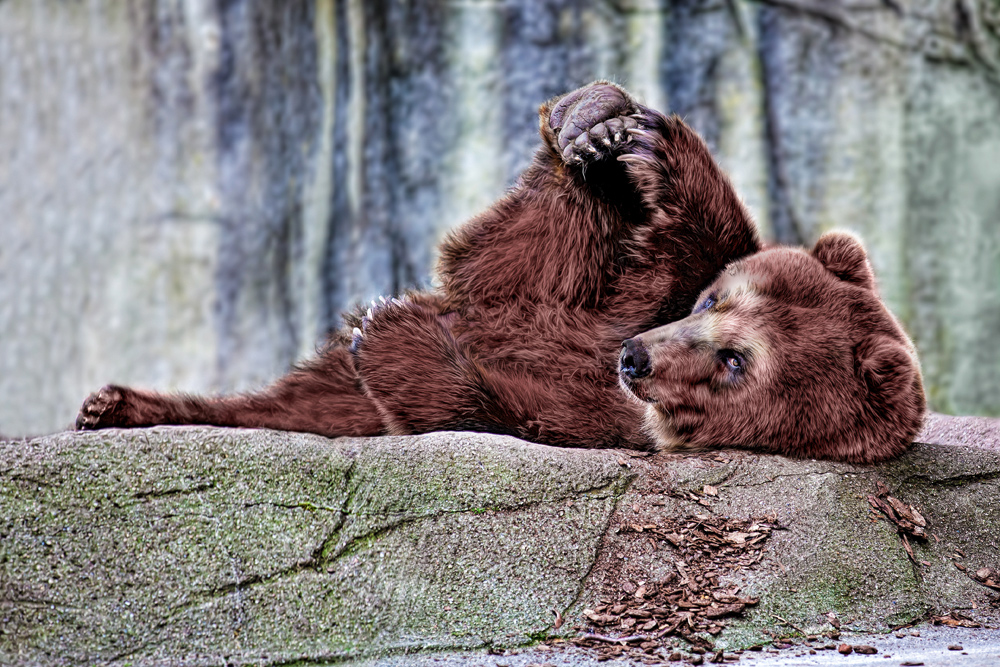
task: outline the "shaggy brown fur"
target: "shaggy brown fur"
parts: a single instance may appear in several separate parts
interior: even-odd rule
[[[752,221],[701,139],[681,121],[637,104],[623,89],[606,82],[597,82],[543,105],[539,114],[543,145],[513,191],[443,242],[439,289],[381,303],[358,313],[320,355],[259,394],[216,398],[165,395],[115,386],[106,387],[86,399],[76,425],[83,429],[171,424],[208,424],[308,431],[330,436],[418,433],[454,429],[507,433],[545,444],[578,447],[627,447],[743,445],[795,455],[870,462],[899,452],[914,435],[924,411],[919,372],[909,343],[876,297],[861,247],[831,236],[809,255],[794,249],[761,250]],[[728,264],[714,285],[716,304],[678,322]],[[696,340],[690,322],[706,322],[720,312],[732,313],[723,323],[704,324]],[[734,375],[724,347],[737,350],[745,365]]]

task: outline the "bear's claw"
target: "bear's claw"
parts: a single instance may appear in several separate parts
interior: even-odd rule
[[[392,306],[403,306],[405,302],[397,298],[391,298],[387,300],[385,297],[380,295],[377,301],[373,299],[370,306],[360,318],[360,327],[353,327],[351,342],[349,349],[352,354],[358,354],[366,333],[375,316],[386,308]]]
[[[599,123],[583,132],[571,143],[567,144],[562,153],[563,160],[568,164],[579,165],[612,157],[623,147],[633,139],[630,130],[638,128],[638,123],[633,114],[609,119]]]

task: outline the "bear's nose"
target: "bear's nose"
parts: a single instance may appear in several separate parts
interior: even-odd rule
[[[648,376],[652,372],[652,368],[647,350],[641,341],[636,338],[623,340],[620,358],[620,372],[633,379],[636,379]]]

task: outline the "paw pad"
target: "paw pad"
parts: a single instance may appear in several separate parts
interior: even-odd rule
[[[562,154],[565,163],[579,165],[608,158],[617,153],[633,139],[629,131],[638,128],[638,120],[636,115],[630,115],[611,118],[601,122],[580,133],[574,141],[566,145]]]

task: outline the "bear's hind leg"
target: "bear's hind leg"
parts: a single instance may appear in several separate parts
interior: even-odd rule
[[[486,324],[467,325],[458,314],[443,312],[439,303],[424,295],[374,308],[359,324],[355,345],[358,372],[368,396],[375,402],[389,433],[399,435],[445,430],[464,430],[506,434],[549,445],[573,447],[627,447],[647,450],[652,444],[640,429],[640,415],[632,404],[619,400],[617,384],[609,383],[590,354],[563,350],[557,345],[531,346],[529,341],[519,341],[508,356],[496,347],[504,344],[495,340],[489,346],[491,359],[484,359],[473,351],[483,347],[482,341],[474,348],[467,345],[469,332],[461,333],[469,325],[479,334]],[[576,384],[566,384],[567,377],[574,377]],[[538,363],[525,363],[534,358]]]
[[[444,429],[491,430],[492,421],[484,410],[486,401],[482,395],[482,370],[453,336],[450,325],[456,315],[442,312],[440,302],[426,295],[414,295],[403,301],[395,299],[383,305],[377,305],[359,320],[352,346],[357,370],[365,391],[377,407],[388,432],[395,434],[422,433]]]
[[[285,376],[260,393],[211,398],[164,394],[112,385],[106,386],[86,399],[77,417],[76,428],[82,430],[143,427],[157,425],[207,425],[274,429],[317,433],[331,437],[376,435],[383,432],[382,422],[373,404],[361,391],[354,370],[352,359],[346,345],[330,345],[315,359]]]

